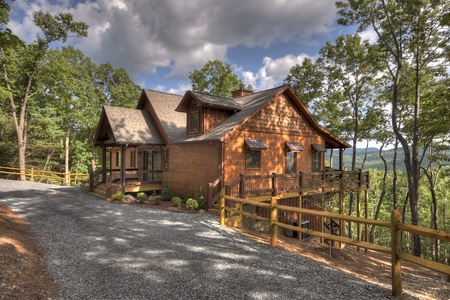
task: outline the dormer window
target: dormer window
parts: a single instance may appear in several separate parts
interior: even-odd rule
[[[197,106],[194,104],[195,105],[190,105],[189,109],[190,125],[189,132],[192,134],[199,133],[200,131],[200,112]]]

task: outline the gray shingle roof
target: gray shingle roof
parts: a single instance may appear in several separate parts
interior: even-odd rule
[[[141,110],[116,107],[105,106],[104,109],[106,116],[115,140],[117,144],[164,144],[162,137],[157,129],[149,112]]]
[[[234,110],[238,111],[242,109],[242,104],[234,99],[227,98],[206,94],[201,93],[193,91],[190,91],[186,93],[185,97],[183,97],[183,101],[178,105],[177,110],[181,112],[186,112],[185,106],[183,108],[183,103],[186,98],[192,97],[201,103],[202,106],[207,107],[213,108],[230,110]]]
[[[175,111],[175,110],[183,97],[179,95],[170,94],[166,93],[149,90],[144,90],[144,91],[151,104],[153,108],[157,118],[156,122],[159,122],[168,138],[168,142],[170,143],[177,139],[180,136],[186,135],[186,113],[179,112]]]

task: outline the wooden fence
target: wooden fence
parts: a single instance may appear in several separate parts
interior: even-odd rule
[[[4,174],[7,179],[19,179],[21,174],[21,173],[25,173],[27,180],[34,182],[39,182],[57,184],[63,185],[70,186],[74,183],[85,183],[89,181],[89,174],[73,173],[54,172],[36,169],[32,168],[28,169],[24,169],[9,167],[0,166],[0,174]]]
[[[392,295],[397,296],[402,295],[402,281],[401,264],[402,260],[416,264],[447,275],[450,282],[450,266],[401,252],[401,245],[400,241],[401,231],[405,231],[422,236],[441,240],[442,241],[450,242],[450,233],[442,231],[401,223],[400,214],[398,210],[394,210],[391,215],[391,221],[376,220],[326,212],[282,205],[278,205],[278,200],[283,199],[283,196],[271,197],[270,203],[228,196],[222,191],[220,195],[220,224],[225,225],[225,212],[228,211],[237,215],[242,226],[243,217],[247,217],[255,220],[270,222],[270,244],[276,248],[278,241],[278,228],[284,228],[290,230],[336,241],[363,248],[385,253],[391,255],[392,289]],[[282,223],[278,221],[278,211],[293,212],[297,212],[301,221],[301,214],[318,216],[324,219],[336,219],[361,224],[378,226],[390,229],[391,237],[391,248],[369,243],[365,241],[356,240],[349,238],[312,230],[307,228],[302,228],[302,222],[298,222],[297,226]],[[270,217],[266,218],[243,210],[244,205],[248,205],[270,209]],[[234,207],[225,207],[226,200],[233,201],[237,205]]]

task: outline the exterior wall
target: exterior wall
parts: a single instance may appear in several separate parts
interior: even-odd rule
[[[286,155],[285,142],[298,142],[305,150],[296,153],[296,172],[312,172],[312,149],[311,144],[315,143],[325,145],[324,137],[320,136],[309,124],[300,113],[293,103],[284,95],[280,95],[278,98],[274,99],[264,108],[250,119],[241,127],[237,131],[230,135],[225,147],[224,173],[225,184],[229,184],[241,174],[252,175],[264,175],[274,173],[280,174],[285,173],[286,163]],[[246,169],[245,138],[251,138],[265,141],[269,149],[261,151],[261,169]],[[323,168],[323,156],[322,154],[321,168]]]
[[[206,133],[216,125],[223,121],[231,115],[230,112],[221,110],[207,108],[203,108],[203,120],[204,132]]]
[[[199,184],[201,184],[203,195],[206,199],[207,193],[207,184],[214,181],[219,177],[218,172],[219,150],[212,146],[210,142],[205,143],[179,144],[173,144],[168,146],[169,150],[168,154],[169,162],[168,170],[163,172],[163,184],[167,183],[172,192],[176,195],[183,193],[188,193],[195,195]]]

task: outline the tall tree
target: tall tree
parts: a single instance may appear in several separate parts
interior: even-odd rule
[[[196,69],[192,72],[189,72],[189,78],[191,82],[193,90],[196,91],[222,97],[231,97],[231,92],[238,89],[242,82],[232,70],[230,64],[215,60],[213,61],[208,61],[200,70]]]
[[[290,69],[290,72],[283,82],[289,84],[303,103],[304,104],[309,107],[312,103],[320,98],[322,94],[322,90],[324,75],[315,63],[309,58],[305,58],[301,64],[297,64]]]
[[[378,44],[383,51],[383,60],[393,82],[392,99],[392,122],[394,133],[402,146],[405,157],[405,165],[408,182],[408,195],[410,207],[412,224],[419,225],[419,186],[420,170],[418,150],[420,130],[419,126],[420,114],[420,72],[433,64],[439,63],[445,46],[445,39],[448,34],[448,28],[450,3],[445,0],[374,0],[368,1],[344,0],[336,2],[341,17],[338,22],[343,25],[359,24],[359,31],[371,28],[378,34]],[[404,64],[408,61],[412,61],[415,67],[416,73],[413,132],[411,137],[407,136],[398,126],[399,86],[402,76]],[[417,256],[421,256],[421,243],[420,236],[413,234],[413,244],[412,253]]]
[[[33,14],[34,23],[42,30],[44,36],[38,36],[36,42],[30,45],[23,47],[4,47],[4,45],[0,45],[0,58],[2,66],[2,86],[4,86],[7,92],[10,104],[10,110],[17,135],[19,164],[21,171],[20,177],[22,181],[26,181],[25,168],[25,161],[26,139],[25,141],[27,108],[29,102],[39,91],[39,86],[35,81],[41,69],[41,63],[48,51],[50,43],[58,41],[65,42],[71,32],[78,37],[87,36],[87,25],[80,22],[74,22],[71,14],[63,13],[55,15],[38,11]]]

